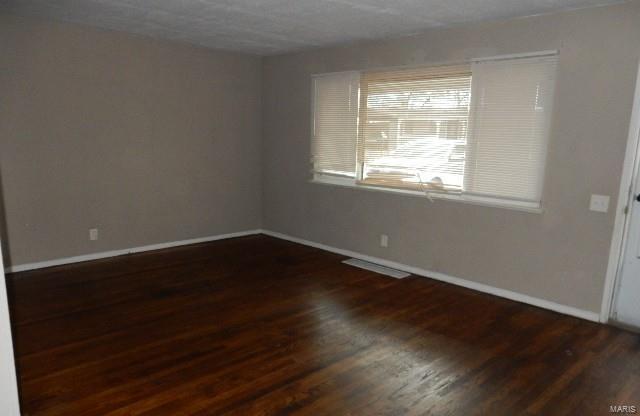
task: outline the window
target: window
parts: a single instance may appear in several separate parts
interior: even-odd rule
[[[358,128],[358,106],[359,74],[354,72],[349,72],[314,77],[313,81],[314,91],[314,112],[313,143],[314,166],[315,172],[325,174],[355,178],[357,132]]]
[[[348,72],[315,76],[313,80],[314,94],[314,121],[312,145],[314,179],[335,182],[340,177],[345,184],[389,188],[459,197],[466,199],[491,200],[506,204],[534,208],[540,206],[549,125],[553,96],[557,55],[524,58],[480,61],[465,65],[386,71]]]
[[[361,163],[361,176],[357,179],[363,184],[415,189],[461,191],[463,187],[464,165],[464,147],[466,143],[471,91],[471,70],[469,66],[446,68],[363,73],[361,77],[360,126],[360,139],[358,145],[358,159]]]

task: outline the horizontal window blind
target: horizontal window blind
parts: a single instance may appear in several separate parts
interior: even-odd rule
[[[462,66],[363,73],[361,77],[361,89],[359,143],[359,161],[361,168],[360,182],[370,185],[437,190],[461,190],[463,185],[464,158],[471,90],[471,74],[469,66]]]
[[[549,128],[553,101],[557,56],[550,56],[474,63],[472,67],[473,77],[471,124],[467,154],[467,171],[464,188],[466,193],[540,203],[541,198]]]
[[[346,178],[357,184],[459,194],[480,200],[496,199],[516,205],[535,208],[540,206],[554,93],[557,55],[488,60],[464,65],[380,71],[334,73],[313,77],[313,122],[312,155],[314,176]]]
[[[314,173],[319,174],[343,176],[355,178],[356,172],[356,157],[358,108],[359,72],[346,72],[313,77],[314,110],[312,156]]]

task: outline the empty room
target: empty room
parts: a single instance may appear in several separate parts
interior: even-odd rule
[[[640,405],[640,0],[5,0],[0,3],[0,247],[0,416],[185,415],[598,415],[639,413]]]

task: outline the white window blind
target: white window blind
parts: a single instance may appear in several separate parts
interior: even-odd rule
[[[467,155],[467,173],[465,177],[465,192],[475,194],[539,203],[541,199],[547,146],[547,141],[553,101],[557,56],[474,63],[472,68],[473,78],[471,127]]]
[[[358,106],[359,72],[346,72],[313,77],[314,112],[312,153],[313,169],[316,174],[333,175],[355,178],[356,172],[356,157]]]
[[[361,78],[361,105],[359,155],[358,159],[361,163],[361,182],[370,185],[379,185],[393,187],[438,190],[463,190],[464,157],[471,91],[471,71],[468,65],[464,66],[364,73]]]
[[[313,77],[314,114],[312,152],[315,177],[347,177],[352,184],[418,190],[467,199],[496,200],[509,205],[534,208],[540,206],[550,121],[553,101],[557,55],[490,60],[464,65],[384,71],[350,72]]]

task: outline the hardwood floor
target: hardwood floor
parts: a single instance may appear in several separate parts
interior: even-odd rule
[[[27,415],[221,415],[225,414],[376,415],[592,415],[609,415],[609,405],[640,405],[640,336],[630,333],[419,277],[397,280],[341,264],[342,256],[264,236],[253,236],[10,275],[9,280],[23,411]]]

